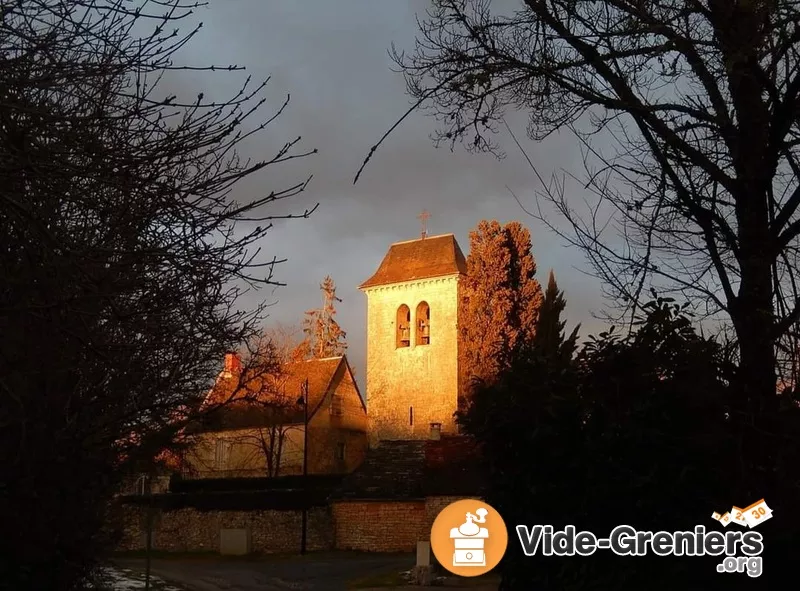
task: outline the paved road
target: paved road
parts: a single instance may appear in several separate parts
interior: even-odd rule
[[[354,554],[339,552],[335,553],[310,554],[304,557],[268,558],[261,560],[238,560],[205,558],[191,559],[153,559],[152,564],[153,574],[167,581],[182,585],[190,591],[346,591],[349,582],[386,573],[399,572],[410,569],[415,561],[413,555]],[[144,571],[144,559],[117,559],[116,563],[121,567]]]

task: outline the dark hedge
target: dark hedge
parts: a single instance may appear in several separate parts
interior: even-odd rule
[[[296,475],[279,477],[248,478],[188,479],[173,479],[170,483],[170,492],[175,493],[249,491],[274,491],[292,489],[301,489],[331,492],[340,485],[344,477],[340,475]]]
[[[151,497],[140,495],[123,497],[122,502],[132,505],[145,506],[151,503],[154,508],[171,511],[188,508],[204,511],[226,511],[271,510],[300,510],[327,505],[329,493],[323,490],[284,489],[268,491],[225,491],[157,494]]]

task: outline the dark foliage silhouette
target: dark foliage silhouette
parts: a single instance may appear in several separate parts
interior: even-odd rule
[[[535,349],[520,357],[498,382],[478,390],[469,409],[460,417],[465,429],[481,442],[490,487],[486,497],[502,514],[510,530],[510,548],[501,566],[504,589],[662,589],[762,588],[787,576],[792,532],[799,524],[791,508],[799,488],[796,470],[788,468],[777,477],[765,476],[781,463],[798,459],[792,435],[797,434],[796,419],[789,411],[774,434],[783,433],[780,454],[770,435],[754,433],[728,410],[726,398],[731,370],[728,351],[712,340],[697,335],[682,309],[666,299],[647,303],[635,330],[624,336],[612,329],[590,339],[574,357],[540,355]],[[603,537],[620,523],[649,531],[692,531],[697,524],[722,529],[709,517],[714,508],[753,502],[763,497],[781,512],[759,529],[766,541],[765,570],[760,579],[716,573],[717,557],[617,557],[603,550],[591,557],[524,557],[513,528],[516,524],[552,524],[557,530],[569,524]],[[743,451],[742,444],[771,451],[767,457]],[[738,463],[753,464],[740,471]]]
[[[0,3],[0,386],[0,517],[6,533],[0,542],[0,586],[18,591],[69,591],[77,587],[111,546],[101,535],[108,504],[126,473],[150,464],[155,453],[169,446],[212,383],[224,354],[255,335],[264,309],[241,313],[236,304],[243,290],[273,284],[272,268],[278,261],[253,247],[270,229],[269,204],[302,191],[306,181],[236,200],[231,192],[239,180],[302,155],[294,138],[265,159],[251,162],[237,156],[237,146],[272,122],[287,104],[264,112],[263,84],[234,86],[231,96],[206,101],[202,94],[184,101],[166,90],[181,66],[173,62],[177,51],[190,42],[199,28],[181,32],[178,27],[202,4],[178,0],[102,1],[29,0]]]

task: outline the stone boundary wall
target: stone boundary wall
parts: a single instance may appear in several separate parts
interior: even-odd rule
[[[415,550],[417,542],[429,539],[431,526],[437,515],[447,505],[464,497],[440,497],[413,501],[336,501],[329,506],[308,509],[307,547],[309,551],[338,550],[352,550],[372,552],[410,552]],[[224,529],[249,529],[252,552],[265,554],[300,552],[303,513],[299,510],[203,511],[189,508],[170,510],[153,508],[152,546],[154,550],[172,552],[220,552],[220,531]],[[115,508],[114,528],[122,536],[117,546],[118,551],[140,551],[146,549],[146,526],[147,508],[141,505],[122,504]]]
[[[462,498],[440,496],[417,501],[339,501],[332,504],[332,512],[335,529],[335,548],[343,550],[350,550],[384,552],[410,552],[415,550],[418,541],[430,540],[430,529],[438,513],[447,505]]]
[[[220,529],[249,529],[251,538],[251,550],[255,553],[283,553],[300,551],[302,530],[302,510],[208,511],[201,511],[194,509],[181,509],[170,511],[153,508],[152,546],[154,550],[173,552],[220,552]],[[118,551],[144,550],[146,546],[147,507],[124,504],[117,507],[114,526],[121,538],[117,546]],[[330,510],[326,507],[308,509],[307,547],[309,551],[328,550],[334,548],[333,525]]]

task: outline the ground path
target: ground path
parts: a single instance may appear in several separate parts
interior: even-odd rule
[[[224,558],[212,556],[153,558],[151,569],[152,575],[179,585],[190,591],[344,591],[355,589],[363,591],[384,591],[394,589],[421,591],[420,587],[406,586],[399,582],[398,573],[409,570],[414,563],[414,556],[409,554],[385,554],[331,552],[327,553],[314,553],[304,556],[273,556],[251,559]],[[448,581],[444,589],[457,587],[480,591],[497,591],[497,582],[461,579]],[[119,558],[115,561],[120,567],[140,572],[145,568],[144,558]]]
[[[189,558],[156,558],[152,560],[151,572],[162,579],[181,585],[190,591],[344,591],[351,588],[353,583],[362,580],[378,579],[410,569],[415,558],[408,554],[394,555],[350,553],[313,553],[306,556],[272,557],[253,560],[203,557]],[[138,571],[145,570],[145,561],[141,558],[119,558],[115,561],[120,567]]]

